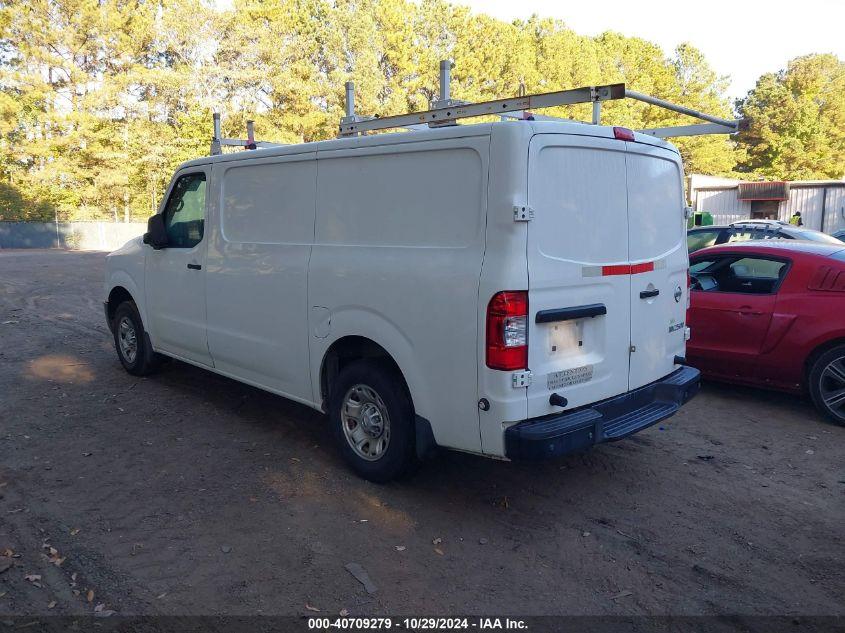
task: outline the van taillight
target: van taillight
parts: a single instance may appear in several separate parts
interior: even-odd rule
[[[515,370],[527,368],[528,356],[527,334],[528,312],[528,291],[502,291],[493,296],[488,305],[486,321],[486,363],[489,368],[500,370]]]

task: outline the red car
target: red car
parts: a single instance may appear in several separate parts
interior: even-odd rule
[[[702,249],[690,256],[690,305],[687,319],[692,334],[687,346],[687,362],[712,379],[799,393],[808,392],[817,408],[837,424],[845,424],[845,245],[795,241],[759,241],[752,243],[734,243]]]

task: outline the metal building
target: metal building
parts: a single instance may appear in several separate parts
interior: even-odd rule
[[[772,182],[749,182],[694,174],[688,177],[688,196],[694,211],[706,211],[712,215],[715,224],[724,224],[747,219],[776,219],[787,222],[795,211],[800,211],[805,227],[832,233],[845,227],[845,180]]]

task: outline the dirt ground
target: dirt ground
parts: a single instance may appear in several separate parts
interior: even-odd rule
[[[53,251],[0,251],[0,614],[88,614],[96,609],[124,614],[317,614],[441,614],[726,614],[845,615],[845,429],[824,422],[803,398],[711,384],[675,417],[632,438],[556,462],[518,465],[449,452],[428,463],[412,480],[379,487],[352,476],[330,443],[322,415],[283,399],[176,361],[146,380],[127,375],[117,361],[101,310],[103,254]],[[378,588],[371,595],[344,567],[359,562]],[[18,558],[2,557],[8,547]]]

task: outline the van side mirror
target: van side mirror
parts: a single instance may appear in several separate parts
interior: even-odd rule
[[[151,246],[156,250],[162,249],[168,246],[168,238],[164,221],[164,216],[161,214],[152,215],[148,220],[148,230],[143,237],[143,243]]]

